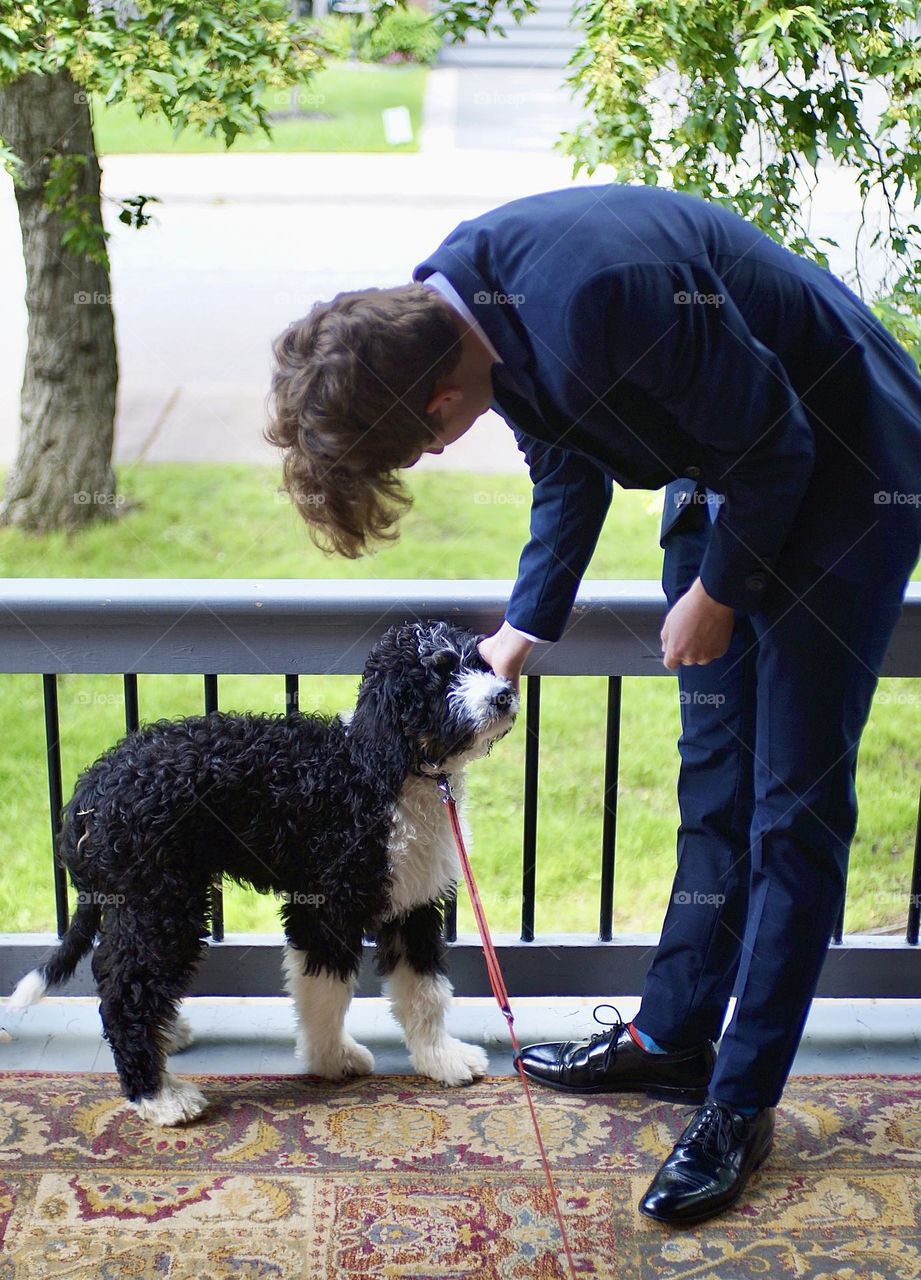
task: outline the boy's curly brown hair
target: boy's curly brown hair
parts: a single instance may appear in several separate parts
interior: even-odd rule
[[[425,412],[438,380],[456,367],[461,355],[461,334],[442,298],[428,286],[415,282],[404,286],[340,292],[329,302],[316,302],[306,317],[289,325],[272,345],[276,363],[271,380],[269,423],[262,434],[267,441],[283,450],[283,484],[309,529],[313,541],[324,551],[355,558],[369,550],[371,542],[396,538],[395,524],[413,501],[397,471],[416,459],[441,427],[440,415]]]

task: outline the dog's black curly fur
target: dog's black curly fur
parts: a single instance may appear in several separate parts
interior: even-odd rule
[[[401,959],[422,973],[443,972],[441,903],[432,900],[391,919],[388,844],[395,806],[408,775],[448,773],[479,742],[507,733],[515,707],[511,688],[497,694],[494,720],[484,726],[450,692],[462,676],[491,671],[477,651],[478,635],[441,623],[410,623],[391,628],[369,653],[352,719],[320,715],[213,712],[176,721],[158,720],[126,735],[82,773],[65,809],[58,853],[78,893],[78,908],[60,946],[38,972],[45,988],[65,981],[98,936],[92,962],[105,1034],[110,1042],[124,1093],[131,1101],[152,1097],[161,1083],[167,1039],[181,998],[205,947],[211,886],[222,877],[285,897],[280,914],[288,943],[304,954],[304,973],[327,973],[347,981],[357,973],[364,934],[376,935],[378,971],[386,975]]]

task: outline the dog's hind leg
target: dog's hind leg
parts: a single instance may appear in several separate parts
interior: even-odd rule
[[[403,1029],[411,1063],[416,1071],[447,1085],[465,1084],[486,1073],[488,1065],[487,1053],[480,1046],[464,1043],[448,1033],[444,1020],[454,993],[443,964],[444,949],[441,907],[436,903],[428,903],[385,923],[378,931],[376,938],[378,972],[387,978],[392,1011]]]
[[[325,967],[324,960],[313,951],[295,947],[289,939],[282,958],[286,987],[294,1002],[299,1029],[297,1054],[305,1063],[311,1073],[330,1079],[339,1079],[352,1075],[370,1074],[374,1068],[374,1058],[370,1050],[356,1042],[345,1029],[344,1022],[354,989],[358,965],[344,974]]]
[[[194,1037],[191,1025],[187,1018],[177,1012],[171,1026],[167,1031],[164,1038],[165,1052],[169,1055],[178,1053],[189,1047],[193,1043]]]
[[[156,923],[119,908],[107,914],[93,959],[93,971],[100,997],[100,1013],[106,1038],[110,1044],[123,1091],[142,1119],[157,1125],[170,1126],[192,1121],[204,1111],[207,1102],[197,1087],[166,1072],[165,1063],[177,1022],[177,1006],[202,951],[197,927],[172,930],[163,927],[170,916],[166,910]]]

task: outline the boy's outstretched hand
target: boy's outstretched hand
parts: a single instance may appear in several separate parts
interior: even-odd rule
[[[478,651],[483,659],[492,667],[496,674],[510,680],[518,693],[521,670],[530,650],[534,647],[533,642],[524,637],[504,621],[502,625],[493,635],[485,637],[478,645]]]
[[[734,610],[709,596],[698,577],[687,592],[677,601],[667,614],[660,635],[663,652],[663,664],[671,671],[682,665],[705,664],[724,655],[730,643],[734,624]]]

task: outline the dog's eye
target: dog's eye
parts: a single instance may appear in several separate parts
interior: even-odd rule
[[[440,673],[446,673],[456,668],[459,660],[458,656],[453,650],[443,649],[434,652],[423,659],[424,665],[435,670]]]

